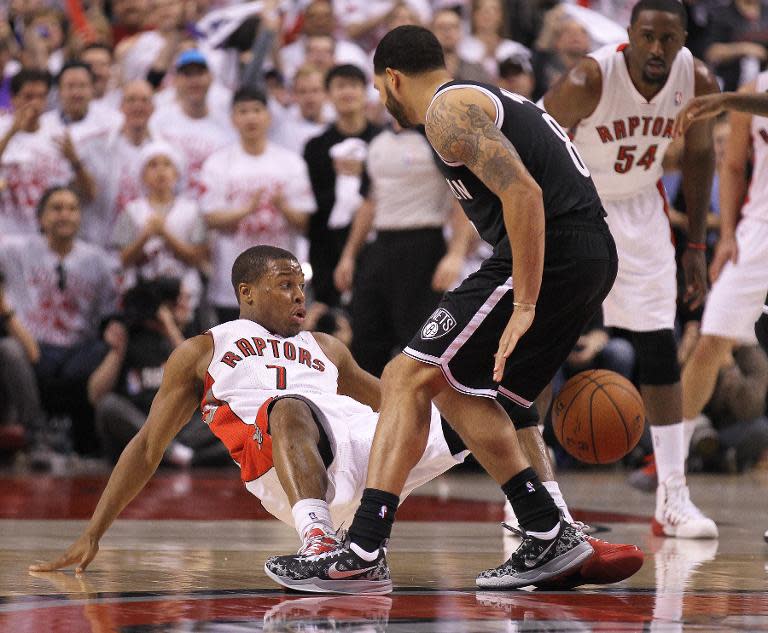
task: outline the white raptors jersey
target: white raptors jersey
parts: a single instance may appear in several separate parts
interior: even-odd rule
[[[638,91],[631,80],[623,52],[626,45],[609,45],[590,54],[599,64],[602,74],[602,95],[595,111],[579,123],[574,133],[574,142],[588,167],[601,198],[605,200],[627,198],[655,185],[662,175],[662,159],[673,138],[673,127],[676,114],[695,94],[694,59],[688,48],[682,48],[673,62],[667,81],[659,93],[649,102]]]
[[[261,419],[257,419],[264,404],[277,396],[291,394],[305,395],[310,398],[315,394],[352,400],[337,394],[338,370],[325,354],[311,333],[302,332],[293,337],[284,338],[274,334],[252,320],[240,319],[215,326],[209,330],[214,342],[213,356],[206,375],[205,393],[201,407],[203,419],[228,448],[233,458],[241,466],[241,475],[244,481],[256,479],[272,468],[271,439],[268,435],[266,408],[261,411]]]
[[[753,150],[753,173],[746,200],[742,210],[742,217],[759,219],[764,221],[768,220],[768,117],[752,116],[751,131]],[[763,93],[768,91],[768,70],[757,76],[755,93]]]

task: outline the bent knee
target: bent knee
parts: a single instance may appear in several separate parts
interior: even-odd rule
[[[436,381],[442,377],[442,372],[440,368],[414,359],[403,354],[400,354],[390,361],[384,369],[381,380],[383,389],[396,389],[400,391],[414,391],[432,388]]]
[[[269,431],[272,436],[288,433],[305,433],[310,432],[317,433],[317,428],[309,405],[300,399],[291,397],[283,397],[271,404],[269,411]]]

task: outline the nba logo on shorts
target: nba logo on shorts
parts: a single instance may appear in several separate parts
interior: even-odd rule
[[[421,338],[425,340],[439,338],[452,330],[456,324],[456,320],[446,309],[438,308],[430,317],[422,329],[421,334]]]
[[[683,96],[682,92],[678,91],[676,92],[675,93],[675,105],[677,106],[681,105],[683,100]]]

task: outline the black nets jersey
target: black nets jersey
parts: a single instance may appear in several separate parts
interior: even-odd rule
[[[517,150],[522,162],[542,191],[546,222],[569,215],[575,220],[580,217],[586,220],[604,216],[601,203],[589,172],[567,134],[551,116],[526,98],[491,85],[467,81],[451,81],[440,87],[433,99],[452,89],[471,87],[478,89],[491,99],[496,108],[495,124]],[[483,239],[492,245],[496,245],[506,236],[500,199],[464,164],[447,161],[438,155],[438,166],[447,180],[449,186]]]

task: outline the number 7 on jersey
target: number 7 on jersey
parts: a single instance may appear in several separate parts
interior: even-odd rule
[[[287,386],[286,377],[286,368],[281,365],[266,365],[265,367],[268,369],[276,369],[276,388],[279,390],[285,390]]]

